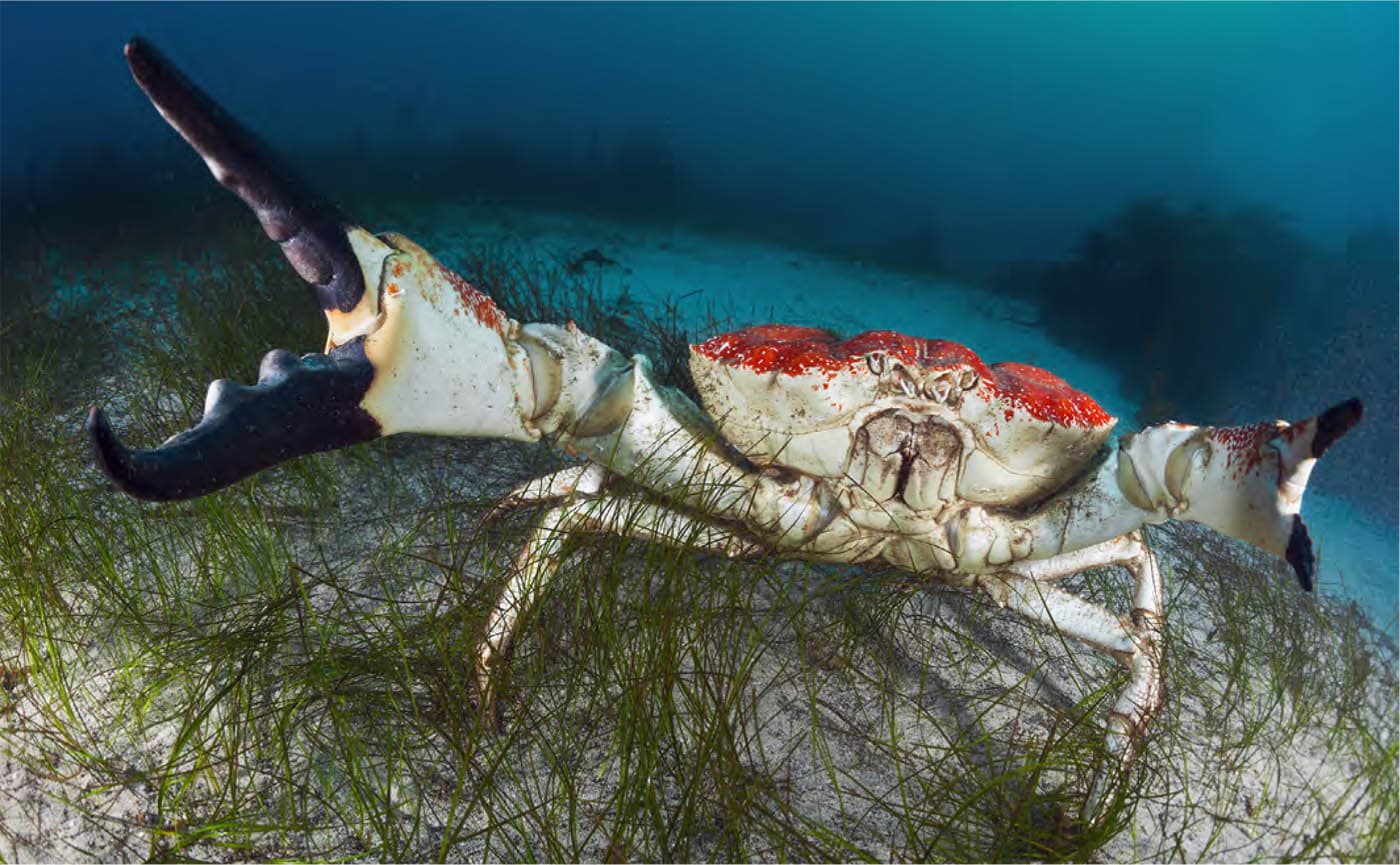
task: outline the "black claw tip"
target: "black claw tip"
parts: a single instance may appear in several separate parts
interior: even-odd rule
[[[1351,398],[1328,409],[1317,417],[1317,426],[1312,445],[1312,457],[1320,457],[1338,440],[1362,420],[1364,413],[1363,402],[1358,398]]]
[[[89,409],[85,427],[95,460],[105,475],[110,479],[116,480],[119,461],[124,449],[116,439],[105,415],[97,405],[93,404]]]
[[[287,361],[288,352],[273,352],[264,362],[259,384],[244,387],[225,380],[211,385],[203,419],[196,425],[151,450],[129,450],[118,439],[98,406],[89,409],[86,427],[96,463],[120,490],[144,500],[165,501],[193,498],[218,490],[261,470],[305,454],[344,447],[378,437],[380,424],[359,405],[373,380],[374,370],[364,353],[361,339],[334,349],[329,355],[312,356],[304,361]]]
[[[1293,568],[1302,589],[1307,592],[1313,592],[1315,585],[1316,561],[1310,536],[1301,517],[1295,514],[1292,530],[1286,552],[1286,559]]]

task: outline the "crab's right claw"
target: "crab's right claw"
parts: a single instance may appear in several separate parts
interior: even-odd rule
[[[333,205],[310,191],[262,143],[146,42],[134,38],[125,48],[132,74],[160,113],[203,159],[217,180],[245,201],[300,275],[312,285],[330,326],[324,354],[297,357],[289,351],[273,351],[264,358],[257,383],[249,387],[222,380],[210,386],[202,421],[151,450],[131,451],[122,445],[98,408],[91,410],[86,428],[98,463],[112,481],[131,495],[156,500],[186,499],[217,490],[261,470],[303,454],[333,449],[400,432],[496,437],[532,441],[541,435],[530,421],[558,401],[557,360],[538,340],[530,349],[516,339],[519,328],[492,301],[407,238],[392,234],[376,236],[347,221]]]

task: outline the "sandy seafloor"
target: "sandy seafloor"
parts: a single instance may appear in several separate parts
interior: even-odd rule
[[[882,327],[962,342],[988,361],[1013,360],[1047,368],[1094,397],[1120,420],[1119,432],[1131,429],[1136,404],[1112,370],[1050,341],[1033,327],[1035,310],[946,280],[885,271],[856,261],[834,259],[795,249],[656,226],[625,224],[567,214],[447,207],[415,213],[411,225],[376,225],[375,229],[403,231],[449,265],[471,249],[503,243],[522,244],[543,256],[566,261],[594,247],[618,264],[600,269],[603,290],[656,310],[667,300],[675,301],[698,337],[713,318],[733,327],[769,321],[828,327],[846,334]],[[0,776],[0,818],[11,841],[0,852],[0,860],[130,859],[145,850],[139,829],[89,824],[47,798],[81,793],[39,777],[18,762],[6,761]],[[1304,514],[1324,554],[1320,590],[1357,599],[1380,627],[1393,635],[1397,600],[1397,531],[1341,499],[1313,492],[1305,499]],[[1105,858],[1194,859],[1192,850],[1159,846],[1167,833],[1181,829],[1158,824],[1158,816],[1144,813],[1122,838],[1100,852]],[[1293,789],[1303,799],[1343,783],[1348,767],[1331,765],[1315,741],[1307,741],[1295,755],[1280,755],[1280,764],[1308,782]],[[1256,838],[1233,827],[1227,844],[1213,839],[1211,849],[1233,861],[1276,858],[1279,838],[1266,833]],[[104,798],[114,818],[141,808],[140,796],[121,791]],[[1287,809],[1289,781],[1262,773],[1255,784],[1271,789]],[[1319,473],[1348,458],[1341,447],[1320,466]],[[1198,708],[1186,707],[1183,718],[1198,714]],[[314,351],[319,346],[296,346],[298,351]],[[302,286],[288,286],[288,292],[306,292]],[[1207,622],[1190,628],[1204,634]],[[1181,419],[1209,423],[1209,418]]]

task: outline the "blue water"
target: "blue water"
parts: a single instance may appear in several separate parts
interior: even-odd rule
[[[121,43],[142,34],[331,194],[362,203],[400,192],[434,204],[478,198],[692,228],[914,273],[937,273],[982,292],[976,306],[1002,312],[1010,345],[1027,322],[1037,329],[1016,360],[1048,339],[1103,374],[1101,387],[1129,413],[1158,404],[1186,419],[1231,423],[1306,415],[1354,393],[1368,401],[1368,419],[1317,472],[1330,523],[1367,525],[1365,601],[1384,625],[1396,610],[1397,419],[1397,5],[1391,4],[480,5],[0,4],[0,239],[7,257],[63,232],[156,220],[164,196],[199,195],[212,185],[202,167],[152,111],[124,68]],[[1078,262],[1058,279],[1005,280],[1008,269],[1056,262]],[[869,291],[858,314],[833,309],[832,321],[881,320],[881,291]],[[750,292],[780,308],[799,290],[771,282]],[[956,317],[926,335],[959,338]],[[1130,206],[1156,196],[1157,211]]]

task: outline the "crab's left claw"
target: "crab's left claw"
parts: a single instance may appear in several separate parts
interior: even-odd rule
[[[277,243],[298,274],[312,286],[329,323],[327,354],[299,358],[287,350],[272,351],[262,361],[258,383],[248,388],[223,379],[210,386],[201,423],[151,450],[130,451],[120,443],[98,406],[92,406],[86,425],[97,463],[117,486],[136,497],[157,500],[183,499],[209,493],[274,464],[305,454],[361,442],[382,434],[380,421],[361,405],[377,373],[367,354],[363,338],[380,325],[379,291],[382,268],[394,248],[346,220],[333,204],[309,190],[268,148],[146,41],[134,37],[124,49],[133,77],[165,120],[195,149],[218,181],[251,207],[266,234]]]
[[[201,496],[290,458],[403,432],[534,441],[547,435],[575,441],[600,459],[613,459],[637,398],[652,407],[663,423],[677,422],[646,380],[646,368],[570,325],[522,325],[413,241],[396,233],[373,234],[347,221],[336,208],[301,184],[262,143],[146,42],[133,38],[125,50],[134,77],[163,116],[205,161],[216,179],[246,202],[301,276],[313,285],[330,327],[324,355],[295,356],[278,350],[265,357],[257,384],[246,387],[222,380],[211,385],[200,424],[149,451],[130,451],[120,443],[96,406],[90,413],[87,430],[99,465],[121,489],[143,498],[165,500]],[[639,421],[625,432],[650,442],[655,433]],[[742,477],[727,461],[714,470]]]
[[[389,234],[379,237],[346,220],[337,208],[297,179],[268,148],[147,42],[133,38],[124,49],[132,74],[158,111],[201,157],[217,180],[252,208],[267,235],[278,244],[299,275],[311,284],[330,325],[325,353],[301,357],[281,349],[265,356],[256,385],[246,386],[220,380],[210,386],[201,422],[151,450],[133,451],[122,445],[98,407],[93,406],[86,427],[97,462],[111,480],[131,495],[154,500],[184,499],[212,492],[270,466],[304,454],[333,449],[404,431],[534,440],[541,434],[527,423],[534,415],[536,388],[530,368],[530,351],[513,339],[518,328],[490,300],[405,237]],[[545,393],[546,406],[558,401],[557,395]]]
[[[1174,518],[1194,520],[1281,557],[1291,565],[1302,589],[1312,591],[1318,562],[1300,512],[1303,495],[1316,461],[1338,440],[1362,420],[1364,409],[1360,399],[1351,399],[1333,406],[1317,416],[1290,423],[1279,420],[1234,427],[1199,427],[1170,423],[1148,428],[1120,442],[1117,481],[1127,499],[1145,510],[1154,510]]]

